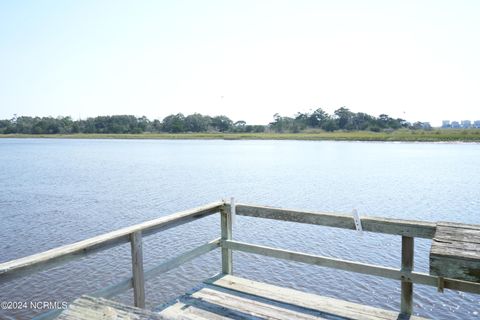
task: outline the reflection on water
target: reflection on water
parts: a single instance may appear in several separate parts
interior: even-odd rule
[[[181,210],[232,196],[241,202],[319,211],[349,212],[356,208],[360,214],[435,221],[446,220],[480,224],[478,213],[480,197],[480,144],[383,143],[275,141],[48,140],[36,139],[2,139],[0,143],[0,216],[2,223],[0,237],[1,262],[7,261]],[[234,239],[299,251],[396,267],[400,266],[400,237],[364,233],[363,237],[352,231],[243,217],[239,217],[234,228]],[[329,296],[391,309],[399,309],[400,293],[399,282],[241,253],[234,253],[234,268],[237,275]],[[130,248],[124,245],[47,271],[0,285],[1,300],[39,301],[64,301],[112,284],[130,274]],[[146,268],[219,235],[219,217],[213,216],[145,238]],[[219,252],[212,252],[147,283],[147,302],[150,307],[167,301],[220,270]],[[421,315],[435,318],[462,319],[475,317],[480,310],[480,296],[448,291],[439,295],[433,287],[414,286],[414,309]],[[421,271],[428,271],[429,241],[417,239],[415,245],[415,269]],[[0,311],[0,318],[29,318],[35,310],[22,310],[14,312]],[[132,293],[127,292],[117,298],[130,304]]]

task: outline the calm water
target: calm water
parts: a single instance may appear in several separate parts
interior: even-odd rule
[[[272,141],[169,141],[0,139],[0,262],[6,261],[77,241],[112,230],[232,196],[241,202],[319,211],[351,212],[354,207],[362,214],[433,221],[446,220],[480,224],[480,144],[383,143]],[[234,228],[234,239],[311,253],[395,267],[400,265],[400,237],[375,234],[359,235],[352,231],[240,217]],[[235,274],[253,279],[384,308],[399,309],[399,282],[246,254],[234,253]],[[92,292],[126,277],[130,271],[130,248],[125,245],[38,274],[0,285],[0,300],[31,301],[69,301],[80,294]],[[144,245],[146,268],[219,236],[219,217],[213,216],[147,238]],[[168,301],[220,271],[220,255],[215,251],[147,283],[147,303],[150,308]],[[414,289],[415,312],[421,315],[439,319],[468,319],[477,317],[480,310],[480,296],[448,291],[440,295],[435,288],[416,285]],[[415,240],[415,270],[428,271],[428,240]],[[0,319],[31,318],[35,310],[8,312],[0,310]],[[132,302],[132,292],[118,296],[118,301]]]

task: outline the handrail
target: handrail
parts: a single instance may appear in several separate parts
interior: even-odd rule
[[[480,284],[466,281],[442,278],[423,273],[413,272],[414,242],[414,237],[432,239],[436,230],[436,223],[424,221],[419,221],[363,216],[361,222],[363,231],[402,236],[402,257],[400,270],[385,267],[326,257],[310,255],[302,253],[272,248],[239,242],[223,237],[221,242],[222,252],[230,252],[231,261],[231,250],[236,250],[278,258],[328,267],[343,270],[389,278],[401,281],[401,312],[405,314],[413,314],[413,283],[436,286],[441,290],[444,288],[480,294]],[[355,230],[355,223],[352,215],[303,211],[288,209],[232,203],[235,207],[235,215],[269,219],[292,222]],[[231,219],[232,205],[225,204],[226,219]]]
[[[438,283],[438,277],[423,273],[410,271],[406,272],[398,269],[376,265],[322,256],[308,254],[292,251],[251,244],[237,241],[227,240],[222,240],[221,246],[229,249],[276,258],[303,263],[342,270],[352,272],[371,275],[396,280],[407,280],[408,282],[437,287]],[[473,293],[480,294],[480,284],[466,281],[450,279],[444,279],[444,287],[450,289]]]
[[[167,272],[181,265],[213,250],[220,247],[220,238],[218,238],[213,240],[181,254],[162,263],[144,272],[144,279],[147,280],[152,278],[162,273]],[[110,298],[128,290],[134,288],[133,283],[133,277],[128,277],[112,285],[89,294],[89,296],[95,297]],[[34,320],[51,320],[58,316],[63,311],[54,309],[35,317]]]
[[[131,242],[132,266],[132,276],[92,294],[98,297],[112,297],[126,290],[134,288],[134,306],[145,307],[144,281],[177,267],[186,262],[217,248],[221,248],[222,266],[222,274],[233,274],[232,251],[240,251],[293,261],[392,279],[401,281],[401,312],[407,314],[413,313],[413,283],[438,287],[480,294],[480,284],[461,280],[443,278],[413,271],[414,237],[432,239],[436,230],[436,224],[432,222],[392,219],[376,217],[362,217],[361,222],[363,231],[402,236],[402,254],[401,269],[327,257],[245,243],[233,240],[232,232],[233,212],[237,215],[262,218],[355,230],[355,224],[352,215],[314,212],[241,204],[228,203],[220,201],[114,231],[88,239],[22,258],[0,264],[0,283],[40,270],[46,269],[89,254],[111,248],[127,242]],[[220,211],[221,237],[183,253],[148,270],[143,271],[142,237],[211,215]],[[50,319],[61,311],[54,310],[42,315],[38,319]]]
[[[144,274],[145,280],[151,279],[158,275],[169,271],[187,262],[192,260],[217,248],[220,247],[220,238],[218,238],[213,240],[181,254],[160,264],[145,271]],[[133,287],[132,277],[129,277],[115,284],[90,294],[90,296],[108,298],[113,297]]]
[[[222,202],[215,202],[207,205],[184,211],[117,230],[71,244],[59,247],[33,255],[6,262],[0,264],[0,283],[14,279],[40,270],[44,270],[66,262],[72,259],[76,259],[96,252],[105,250],[131,241],[130,236],[137,231],[141,231],[143,236],[146,236],[181,225],[218,212],[223,204]]]
[[[333,213],[323,213],[262,206],[258,206],[243,204],[235,204],[236,215],[262,218],[325,226],[355,230],[355,225],[351,213],[350,215]],[[361,220],[363,231],[388,234],[432,239],[437,225],[433,222],[396,219],[378,217],[362,216]],[[230,212],[230,206],[228,203],[225,208]]]

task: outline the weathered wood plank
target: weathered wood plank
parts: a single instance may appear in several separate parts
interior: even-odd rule
[[[401,271],[409,273],[413,271],[414,261],[414,238],[402,236],[402,250]],[[413,283],[408,280],[402,280],[401,285],[401,312],[405,314],[412,314],[413,310]]]
[[[144,279],[147,280],[152,278],[162,273],[167,272],[187,262],[192,260],[217,248],[220,246],[220,238],[218,238],[191,250],[183,253],[156,266],[149,269],[144,272]],[[127,290],[133,288],[132,278],[127,278],[115,284],[97,291],[88,295],[95,297],[100,297],[109,298]]]
[[[272,257],[287,260],[310,264],[353,272],[378,276],[394,279],[401,280],[402,274],[399,269],[384,267],[368,264],[333,258],[308,254],[292,251],[273,248],[264,246],[254,245],[236,241],[222,241],[222,246],[235,250]]]
[[[230,210],[226,210],[222,207],[220,217],[221,215],[221,240],[232,240],[232,216]],[[222,247],[221,252],[222,250],[222,273],[227,274],[233,274],[233,263],[232,252],[230,249]]]
[[[438,226],[435,234],[434,239],[439,240],[452,240],[471,243],[480,244],[480,230],[473,229],[459,228],[455,228],[443,226]]]
[[[464,224],[449,224],[444,222],[437,225],[437,230],[434,236],[430,252],[430,274],[438,276],[476,282],[480,284],[480,228],[474,225],[470,227]]]
[[[435,276],[446,277],[454,279],[459,279],[472,282],[479,283],[480,281],[480,269],[477,264],[471,264],[465,261],[459,261],[458,258],[440,257],[442,258],[431,256],[430,259],[430,274]]]
[[[236,204],[236,215],[255,217],[301,223],[311,224],[355,230],[355,224],[352,216],[332,213],[323,213],[276,208],[261,206],[254,206],[242,204]],[[434,235],[436,226],[435,223],[423,221],[417,221],[361,216],[362,227],[364,231],[414,237],[426,238],[431,239]],[[225,205],[229,210],[229,204]]]
[[[216,202],[210,204],[181,212],[114,231],[81,241],[72,244],[66,245],[36,254],[6,262],[0,264],[0,283],[38,271],[43,270],[65,263],[70,260],[82,257],[96,252],[105,250],[130,241],[130,234],[140,230],[145,236],[181,225],[218,212],[223,204],[223,202]]]
[[[332,298],[317,295],[296,290],[250,280],[229,275],[225,275],[220,277],[215,277],[205,281],[206,283],[226,289],[239,292],[240,293],[302,308],[317,311],[330,317],[327,318],[338,317],[352,319],[384,319],[395,320],[400,319],[398,312],[376,308],[372,307]],[[422,318],[413,316],[409,319],[420,319]]]
[[[460,228],[473,229],[480,230],[480,225],[478,224],[468,224],[453,222],[440,221],[436,223],[438,227],[439,226],[451,227]]]
[[[184,303],[180,297],[173,303],[169,305],[158,313],[170,319],[195,320],[226,320],[230,318],[222,314],[216,310],[216,313],[205,309],[206,308],[197,307],[191,303],[190,304]]]
[[[392,268],[338,259],[313,255],[262,246],[254,245],[236,241],[222,241],[222,246],[235,250],[256,254],[282,259],[332,268],[347,271],[377,276],[397,280],[406,280],[415,283],[437,287],[438,281],[438,277],[429,275],[424,273],[414,272],[407,272]],[[445,289],[449,289],[480,294],[480,284],[458,280],[450,279],[444,279]]]
[[[476,244],[477,243],[462,242],[451,240],[442,240],[440,241],[435,241],[434,245],[432,245],[430,252],[435,255],[448,257],[455,258],[459,257],[463,260],[468,260],[477,261],[480,255],[480,245]]]
[[[226,308],[230,313],[235,312],[240,315],[245,317],[257,319],[268,319],[289,320],[293,319],[304,320],[326,319],[319,314],[313,315],[302,312],[297,308],[292,308],[288,309],[278,305],[272,304],[270,300],[259,301],[256,297],[249,295],[239,295],[230,293],[226,290],[218,290],[218,288],[208,286],[187,296],[180,301],[199,307],[201,304],[205,308],[211,308],[218,311],[214,313],[223,312],[225,315]]]
[[[131,234],[131,245],[132,267],[132,280],[134,295],[134,303],[135,307],[145,308],[145,284],[144,275],[143,260],[142,237],[142,231],[138,231]]]
[[[159,265],[145,271],[145,279],[149,279],[158,275],[159,274],[166,272],[175,268],[202,255],[207,253],[215,249],[220,247],[220,238],[218,238],[191,250],[188,251]]]
[[[82,296],[71,303],[67,310],[63,311],[57,318],[59,320],[90,320],[101,319],[105,320],[109,319],[124,320],[130,320],[134,319],[139,320],[162,320],[167,318],[157,313],[143,309],[138,308],[122,304],[114,301],[86,296]]]

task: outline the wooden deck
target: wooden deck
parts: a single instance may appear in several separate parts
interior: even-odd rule
[[[96,298],[89,296],[82,296],[70,304],[67,310],[64,311],[55,319],[60,320],[156,320],[165,319],[164,317],[154,312],[139,308],[130,306],[102,298]]]
[[[418,317],[402,315],[397,312],[386,310],[303,292],[296,290],[258,282],[230,275],[224,275],[206,281],[199,289],[179,297],[176,301],[162,309],[159,314],[170,319],[282,319],[346,319],[371,320],[424,319]]]
[[[439,293],[447,289],[480,294],[480,225],[403,220],[368,216],[355,219],[351,214],[302,211],[234,203],[233,198],[230,204],[223,200],[128,227],[22,258],[0,263],[0,283],[52,268],[76,259],[130,242],[132,274],[116,283],[74,301],[68,310],[54,309],[40,315],[35,319],[48,320],[53,319],[61,313],[61,319],[154,319],[166,317],[196,319],[259,319],[263,318],[282,319],[390,319],[417,318],[408,316],[414,313],[413,292],[415,284],[437,287]],[[396,280],[400,286],[400,313],[370,307],[243,279],[233,276],[234,265],[232,257],[233,250],[258,255]],[[397,268],[329,257],[235,241],[232,232],[232,226],[235,216],[269,219],[399,236],[401,240],[401,260]],[[156,314],[142,309],[145,305],[145,282],[213,250],[221,250],[221,272],[224,276],[206,282],[197,290],[181,297]],[[220,237],[184,252],[144,271],[142,247],[143,238],[217,213],[220,215]],[[416,271],[414,267],[414,238],[433,239],[430,261],[430,274]],[[129,289],[134,289],[134,307],[129,307],[107,300]],[[180,240],[185,235],[177,235]]]
[[[433,239],[430,254],[430,274],[441,277],[450,278],[480,283],[480,226],[446,222],[439,222]]]
[[[73,302],[57,319],[61,320],[132,319],[180,319],[203,320],[230,319],[277,319],[281,320],[300,319],[304,320],[321,319],[395,320],[404,319],[418,320],[423,318],[400,314],[396,312],[372,307],[294,290],[229,275],[223,275],[208,280],[198,288],[176,299],[171,303],[163,306],[154,312],[125,305],[109,300],[84,296]]]

